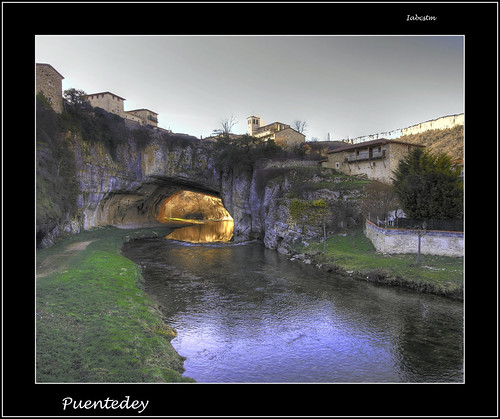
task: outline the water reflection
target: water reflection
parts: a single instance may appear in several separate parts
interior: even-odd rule
[[[166,239],[195,243],[229,242],[233,236],[234,221],[211,221],[203,223],[176,229],[170,234],[166,236]]]
[[[384,287],[331,275],[306,265],[292,263],[277,252],[265,249],[258,243],[190,246],[164,240],[146,239],[127,243],[123,249],[125,255],[141,264],[146,282],[146,290],[160,302],[167,323],[179,332],[172,343],[177,351],[188,359],[184,362],[185,374],[200,382],[461,382],[463,378],[463,307],[461,303],[430,295],[421,294],[402,289]]]

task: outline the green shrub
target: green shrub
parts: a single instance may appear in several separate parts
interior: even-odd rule
[[[302,219],[304,215],[307,210],[308,206],[306,202],[297,199],[293,199],[290,203],[290,214],[293,220],[297,222],[298,221]]]
[[[216,167],[218,170],[238,168],[244,171],[251,170],[259,159],[277,156],[282,149],[276,145],[274,141],[265,141],[261,139],[247,135],[236,138],[231,138],[227,136],[220,136],[217,140],[214,147]]]

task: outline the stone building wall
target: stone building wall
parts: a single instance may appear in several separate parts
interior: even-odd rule
[[[328,154],[328,162],[323,162],[323,167],[327,167],[335,169],[352,176],[360,175],[365,176],[369,179],[376,180],[387,183],[392,183],[391,178],[394,172],[398,167],[401,160],[407,156],[409,152],[417,146],[411,144],[392,142],[368,144],[365,147],[359,146],[359,148],[350,148],[344,151],[333,152]],[[376,156],[384,155],[385,157],[346,162],[346,159],[355,154],[357,149],[362,154],[368,155],[369,146],[373,149],[373,155]]]
[[[103,109],[108,112],[113,113],[125,119],[124,104],[125,99],[112,93],[108,92],[101,92],[87,95],[87,98],[93,107],[98,107]]]
[[[275,135],[275,141],[277,145],[291,147],[299,145],[305,142],[305,136],[297,131],[293,129],[289,128],[284,129],[276,132]]]
[[[55,112],[60,113],[63,111],[62,86],[62,80],[65,78],[50,65],[37,63],[36,66],[36,93],[42,92],[45,97],[49,100]]]
[[[147,109],[137,109],[135,110],[131,110],[126,112],[126,117],[131,119],[138,118],[142,125],[149,125],[157,128],[158,122],[158,114],[154,112]]]

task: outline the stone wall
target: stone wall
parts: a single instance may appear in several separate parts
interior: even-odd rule
[[[291,128],[286,128],[276,132],[275,135],[275,142],[279,145],[285,147],[291,147],[299,145],[305,142],[305,136]]]
[[[124,104],[125,99],[113,94],[109,92],[101,92],[87,95],[87,98],[93,107],[98,107],[115,114],[125,119]]]
[[[63,109],[62,88],[62,80],[65,78],[57,72],[50,64],[42,64],[36,63],[36,93],[42,92],[51,104],[55,112],[61,113]]]
[[[382,253],[397,254],[416,254],[418,246],[418,235],[414,230],[403,229],[381,228],[366,219],[364,233],[372,242],[377,251]],[[421,237],[421,254],[425,254],[456,257],[464,257],[464,232],[435,231],[431,230]]]

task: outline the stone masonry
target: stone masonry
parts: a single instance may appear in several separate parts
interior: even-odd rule
[[[62,81],[64,78],[58,71],[53,68],[50,64],[36,63],[36,92],[37,94],[41,92],[47,98],[55,112],[62,113],[63,109],[62,88]]]
[[[409,229],[403,229],[383,228],[379,227],[367,220],[364,231],[367,238],[369,238],[378,252],[392,254],[413,254],[417,253],[418,243],[418,237],[417,232]],[[421,253],[426,254],[457,257],[463,257],[464,253],[464,233],[460,232],[429,230],[421,238]]]

